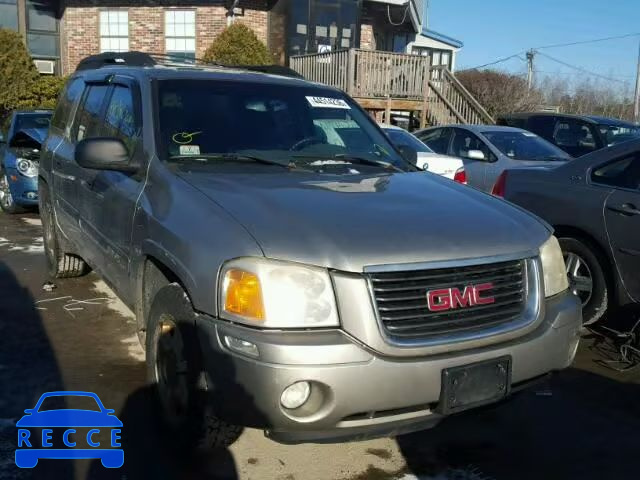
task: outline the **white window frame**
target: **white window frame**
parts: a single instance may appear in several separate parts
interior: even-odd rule
[[[117,9],[101,10],[99,14],[100,52],[124,52],[129,51],[129,19],[127,10]]]
[[[192,9],[167,9],[165,12],[165,53],[169,55],[174,54],[189,54],[189,58],[195,59],[196,51],[196,11]]]

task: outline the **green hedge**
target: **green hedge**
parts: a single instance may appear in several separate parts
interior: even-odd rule
[[[6,29],[0,29],[0,117],[4,122],[14,109],[47,108],[53,108],[65,82],[64,78],[49,76],[41,76],[38,72],[20,34],[14,31]]]
[[[269,65],[274,63],[273,58],[267,48],[250,28],[240,23],[234,23],[221,32],[206,51],[203,58],[206,61],[218,63],[226,65]]]

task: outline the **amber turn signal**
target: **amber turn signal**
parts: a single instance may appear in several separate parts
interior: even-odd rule
[[[225,284],[225,303],[224,308],[226,312],[259,321],[265,320],[265,313],[260,282],[258,278],[255,274],[241,270],[233,269],[226,272],[224,280]]]

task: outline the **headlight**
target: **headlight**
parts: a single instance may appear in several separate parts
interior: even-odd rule
[[[339,326],[336,303],[332,285],[328,272],[324,269],[303,265],[257,258],[243,258],[227,262],[221,270],[219,300],[221,314],[224,318],[266,328],[299,328],[330,327]]]
[[[18,171],[23,175],[29,177],[33,177],[37,176],[38,172],[38,166],[33,162],[29,160],[22,158],[18,158],[16,164]]]
[[[556,236],[551,236],[543,245],[540,249],[540,257],[544,276],[545,296],[549,297],[565,291],[568,287],[568,280],[563,255]]]

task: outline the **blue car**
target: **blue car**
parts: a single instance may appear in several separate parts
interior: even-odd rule
[[[100,459],[103,466],[107,468],[120,468],[124,462],[124,453],[120,446],[120,435],[123,424],[114,414],[114,410],[105,408],[96,393],[74,391],[46,392],[40,398],[34,408],[25,410],[26,415],[17,422],[18,432],[18,447],[15,452],[15,464],[22,468],[34,468],[40,459]],[[87,397],[93,409],[51,409],[40,411],[43,403],[53,397]],[[62,439],[66,448],[53,448],[53,429],[63,427]],[[85,436],[89,448],[74,448],[78,442],[84,443],[84,438],[74,429],[91,427]],[[110,445],[104,445],[95,438],[103,430],[109,430]],[[94,408],[90,398],[96,401]]]
[[[29,208],[35,208],[38,204],[38,194],[37,179],[41,146],[47,135],[52,112],[48,110],[35,110],[33,111],[17,111],[13,113],[6,137],[2,138],[3,148],[0,160],[0,209],[7,213],[20,213]]]

